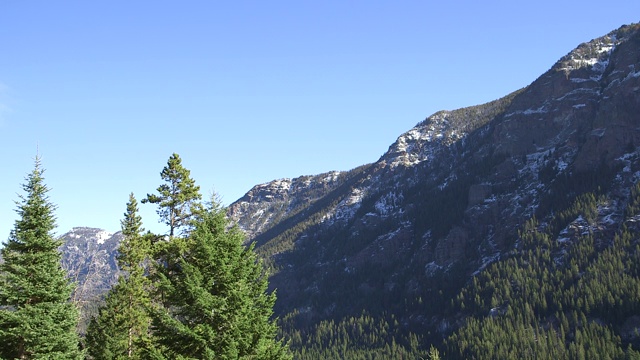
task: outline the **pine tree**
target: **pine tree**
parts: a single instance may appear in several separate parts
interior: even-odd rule
[[[440,360],[441,358],[438,349],[431,345],[430,349],[429,350],[428,359],[431,360]]]
[[[4,261],[0,266],[0,340],[0,358],[13,359],[34,359],[38,358],[57,359],[81,359],[84,355],[79,348],[79,337],[76,331],[78,320],[78,309],[69,301],[73,288],[61,266],[61,255],[58,250],[62,242],[54,238],[53,233],[55,226],[54,206],[49,200],[47,194],[49,190],[45,183],[39,157],[36,157],[34,170],[26,177],[26,183],[22,185],[27,196],[20,196],[16,211],[19,216],[7,242],[1,251]]]
[[[290,359],[287,347],[275,339],[277,327],[270,319],[276,295],[267,293],[267,277],[251,246],[247,248],[243,244],[243,235],[236,227],[229,229],[229,223],[223,210],[216,203],[202,213],[184,242],[172,242],[167,252],[166,262],[158,268],[159,288],[163,296],[162,306],[153,312],[153,324],[157,353],[155,358],[176,359],[180,358],[213,359]]]
[[[169,226],[169,234],[172,238],[175,233],[176,229],[188,225],[194,214],[201,210],[199,202],[201,199],[200,188],[190,176],[190,171],[182,166],[182,161],[178,154],[173,153],[161,173],[161,177],[166,183],[161,185],[157,188],[158,194],[148,194],[146,198],[142,200],[142,203],[151,203],[159,205],[157,212],[162,222]]]
[[[112,359],[117,358],[140,359],[149,341],[149,329],[150,319],[147,312],[151,302],[148,292],[150,285],[145,273],[144,263],[150,252],[150,245],[149,236],[141,236],[143,232],[141,218],[138,214],[137,202],[133,194],[130,194],[126,212],[121,223],[124,239],[118,250],[118,265],[124,273],[106,297],[104,306],[99,309],[98,316],[91,321],[86,338],[89,349],[89,354],[95,359]]]

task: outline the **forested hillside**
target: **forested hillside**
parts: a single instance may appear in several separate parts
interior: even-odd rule
[[[612,357],[634,356],[639,344],[636,301],[640,298],[636,282],[637,238],[634,218],[626,208],[635,202],[633,189],[640,179],[639,134],[640,95],[640,37],[637,23],[579,45],[530,85],[491,103],[434,114],[401,136],[377,162],[341,174],[326,187],[326,174],[259,185],[231,206],[228,212],[251,236],[260,255],[268,259],[272,270],[271,286],[279,291],[275,309],[283,325],[283,335],[292,339],[292,346],[298,358],[413,358],[426,357],[433,344],[444,357],[460,358],[525,357],[549,358]],[[315,191],[307,194],[299,189],[302,180]],[[266,218],[271,207],[278,208],[278,217]]]
[[[400,136],[377,161],[352,169],[259,184],[226,209],[202,199],[198,187],[176,153],[171,156],[160,176],[164,182],[141,202],[157,209],[158,218],[170,229],[166,235],[145,232],[137,214],[137,202],[133,193],[127,204],[120,234],[75,229],[61,242],[42,236],[48,250],[61,244],[62,262],[69,274],[80,281],[75,293],[63,286],[57,298],[80,299],[85,319],[91,319],[82,343],[85,349],[70,349],[77,358],[84,350],[90,358],[109,359],[118,357],[158,358],[434,359],[439,358],[464,359],[629,359],[640,358],[640,55],[640,24],[631,24],[579,45],[528,86],[485,104],[433,114]],[[0,349],[5,357],[23,355],[10,347],[24,342],[18,330],[17,268],[12,265],[30,245],[27,234],[17,227],[14,242],[3,251],[0,328],[12,341]],[[85,305],[103,294],[98,308]],[[66,323],[79,320],[71,310]]]
[[[638,184],[633,190],[621,222],[610,224],[612,199],[590,193],[579,196],[572,206],[552,217],[548,224],[540,224],[535,218],[526,222],[520,230],[514,250],[473,278],[452,302],[451,312],[464,319],[464,324],[446,339],[446,347],[450,358],[587,359],[622,358],[638,358],[640,345],[640,236],[637,217],[640,194]]]

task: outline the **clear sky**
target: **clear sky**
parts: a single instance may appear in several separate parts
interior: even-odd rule
[[[206,197],[215,190],[227,206],[257,184],[282,178],[348,169],[377,160],[400,135],[437,110],[452,109],[488,102],[528,85],[574,47],[628,23],[640,21],[640,0],[598,1],[331,1],[33,1],[1,0],[0,5],[0,152],[4,155],[0,185],[0,240],[5,240],[15,220],[15,203],[38,150],[42,158],[51,200],[57,205],[58,235],[76,226],[91,226],[117,232],[130,191],[140,200],[162,183],[159,174],[172,152],[178,153]],[[140,205],[146,229],[163,232],[152,205]]]

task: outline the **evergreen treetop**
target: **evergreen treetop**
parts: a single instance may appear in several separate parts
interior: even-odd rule
[[[141,263],[148,254],[150,249],[146,246],[141,238],[143,230],[141,217],[138,212],[137,200],[132,192],[129,196],[129,201],[126,206],[126,211],[124,217],[121,221],[121,228],[124,238],[122,243],[118,249],[118,264],[120,268],[128,273],[140,268]]]
[[[27,195],[20,196],[16,211],[19,216],[7,242],[1,252],[4,261],[0,266],[0,346],[0,358],[20,359],[47,358],[81,359],[83,355],[78,346],[79,340],[76,330],[78,319],[78,309],[69,301],[73,288],[61,266],[61,255],[58,251],[61,241],[54,239],[53,232],[55,225],[54,206],[49,200],[47,194],[49,190],[44,181],[40,159],[36,157],[34,170],[27,176],[23,189]]]
[[[118,249],[118,265],[124,272],[119,278],[117,283],[110,291],[105,300],[105,304],[99,309],[98,314],[90,323],[86,337],[89,353],[94,359],[139,359],[143,357],[150,342],[148,309],[151,305],[151,299],[149,295],[151,284],[145,273],[144,263],[150,253],[150,245],[149,236],[142,236],[142,223],[141,218],[138,214],[137,202],[133,194],[130,194],[124,218],[121,222],[124,239]]]
[[[235,228],[228,229],[228,221],[224,211],[214,202],[211,208],[205,211],[194,223],[194,228],[182,244],[172,243],[165,263],[158,267],[159,289],[164,302],[153,314],[156,343],[160,358],[235,359],[286,359],[290,357],[286,348],[276,337],[277,328],[271,318],[275,295],[267,293],[267,277],[251,246],[247,248],[243,244],[243,235]]]
[[[163,169],[161,173],[161,178],[166,182],[157,188],[158,194],[147,194],[146,198],[142,200],[142,203],[150,203],[157,204],[158,208],[157,212],[162,222],[169,226],[169,234],[172,238],[175,233],[176,229],[187,225],[191,219],[201,208],[199,201],[202,197],[200,193],[200,188],[190,176],[190,171],[183,167],[181,158],[178,154],[173,153],[168,160],[167,164]]]

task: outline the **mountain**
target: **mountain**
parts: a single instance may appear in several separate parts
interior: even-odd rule
[[[68,272],[71,279],[78,284],[72,296],[72,300],[82,308],[81,330],[83,333],[88,321],[88,317],[98,306],[103,296],[117,281],[119,274],[116,258],[118,246],[123,239],[122,232],[111,233],[101,229],[84,227],[76,227],[59,237],[64,242],[60,249],[63,255],[62,265]]]
[[[634,23],[578,46],[528,86],[489,103],[431,115],[398,138],[377,161],[346,171],[278,180],[256,186],[228,207],[228,215],[244,230],[271,271],[270,287],[277,290],[276,312],[298,358],[424,358],[431,343],[452,358],[524,358],[526,350],[550,358],[618,358],[640,348],[640,225],[640,54],[640,25]],[[113,256],[119,235],[102,233],[95,229],[76,228],[65,237],[65,262],[76,270],[81,288],[95,295],[108,288],[117,274]]]
[[[452,111],[441,111],[432,115],[401,136],[377,162],[349,171],[278,180],[256,186],[229,207],[229,215],[245,230],[272,269],[271,286],[279,292],[276,313],[290,324],[289,333],[311,334],[321,323],[344,321],[365,311],[381,318],[392,314],[405,330],[426,334],[437,343],[465,323],[458,317],[447,313],[452,301],[473,277],[494,264],[516,255],[522,237],[520,232],[529,219],[537,218],[542,229],[555,221],[557,214],[571,207],[580,195],[590,193],[602,197],[588,229],[610,239],[623,225],[633,186],[640,180],[640,25],[634,23],[576,47],[530,85],[493,102]],[[586,228],[578,213],[557,235],[558,242]]]

